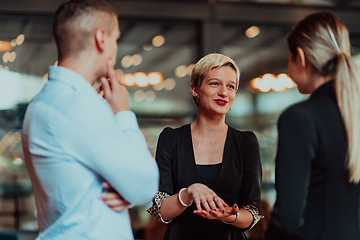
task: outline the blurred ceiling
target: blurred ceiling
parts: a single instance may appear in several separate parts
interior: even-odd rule
[[[182,65],[187,66],[195,62],[202,56],[211,52],[221,52],[233,58],[242,71],[242,89],[247,88],[250,80],[263,74],[269,72],[276,74],[286,72],[287,62],[286,37],[292,25],[305,15],[317,11],[333,11],[349,27],[356,54],[360,45],[360,2],[352,0],[208,0],[109,0],[119,14],[120,28],[122,35],[119,42],[118,56],[116,68],[124,73],[147,72],[161,72],[165,79],[171,78],[175,80],[175,88],[167,90],[155,91],[151,86],[142,88],[141,113],[151,115],[155,108],[161,114],[165,114],[170,109],[174,110],[173,115],[177,112],[187,115],[194,110],[189,89],[190,75],[180,77],[175,74],[176,68]],[[44,77],[48,70],[48,66],[54,64],[57,58],[56,49],[52,35],[52,14],[63,0],[0,0],[0,41],[11,41],[21,34],[25,36],[24,44],[13,47],[17,58],[12,62],[5,63],[1,58],[0,63],[2,67],[7,67],[12,71]],[[132,56],[140,53],[143,62],[136,66],[124,67],[120,64],[125,55]],[[164,36],[166,42],[160,47],[154,47],[149,51],[144,49],[144,45],[150,46],[153,38],[158,35]],[[245,35],[245,31],[250,27],[255,25],[259,27],[260,32],[256,37],[250,38]],[[145,100],[145,95],[150,90],[155,92],[157,105]],[[130,94],[134,94],[140,87],[129,87]],[[133,107],[141,107],[134,101]]]
[[[150,86],[141,88],[134,86],[128,88],[131,98],[131,108],[135,111],[151,151],[155,151],[158,134],[164,126],[178,126],[192,121],[196,112],[189,89],[190,78],[188,74],[177,76],[176,69],[180,66],[188,67],[206,54],[213,52],[220,52],[233,58],[241,70],[241,82],[237,97],[227,118],[231,126],[241,129],[264,130],[260,136],[262,151],[266,159],[273,159],[274,154],[270,148],[276,144],[275,115],[283,107],[301,99],[295,89],[279,93],[258,94],[249,88],[249,80],[266,73],[278,74],[287,71],[287,54],[286,37],[294,23],[308,14],[318,11],[332,11],[348,26],[354,54],[360,53],[360,0],[107,0],[113,5],[119,16],[121,33],[116,68],[126,74],[138,72],[161,72],[165,80],[174,79],[161,89]],[[40,80],[41,84],[37,84],[37,90],[42,87],[41,79],[48,71],[48,66],[54,64],[57,59],[56,47],[52,35],[52,15],[63,0],[0,0],[0,41],[10,42],[23,33],[25,38],[23,43],[14,47],[11,51],[17,55],[13,62],[4,61],[4,53],[0,52],[0,69],[8,68],[12,72],[32,75],[38,78],[27,78],[27,84],[17,84],[16,77],[5,79],[0,70],[0,99],[20,95],[30,95],[34,90],[34,81]],[[0,139],[4,136],[20,129],[27,103],[19,101],[14,108],[0,109]],[[125,67],[121,63],[125,56],[133,56],[138,53],[142,59],[141,63]],[[22,157],[21,145],[16,142],[3,155],[12,158],[14,154]],[[165,40],[163,45],[150,49],[154,36],[162,35]],[[252,38],[246,37],[246,31],[253,26],[257,26],[260,32]],[[16,96],[20,100],[27,96]]]
[[[126,74],[138,72],[162,72],[164,80],[173,79],[168,85],[161,89],[150,86],[141,88],[135,86],[129,87],[131,107],[135,112],[149,144],[149,148],[154,151],[158,134],[164,126],[176,126],[191,122],[197,112],[189,90],[190,78],[188,74],[177,76],[176,69],[180,66],[188,67],[207,53],[220,52],[233,58],[241,70],[241,82],[238,96],[227,119],[233,127],[258,130],[275,125],[275,117],[270,114],[262,114],[258,107],[260,102],[270,102],[262,107],[268,110],[276,105],[277,109],[282,106],[299,100],[291,91],[280,94],[268,94],[274,101],[269,101],[262,95],[257,98],[257,92],[249,88],[249,80],[266,73],[278,74],[287,71],[287,54],[286,37],[296,21],[310,13],[318,11],[333,11],[349,28],[354,54],[360,53],[360,1],[354,0],[192,0],[107,0],[113,5],[119,16],[121,33],[116,68]],[[11,71],[36,76],[40,79],[47,73],[49,65],[53,65],[57,59],[56,47],[52,35],[52,16],[55,10],[64,1],[60,0],[0,0],[0,41],[11,41],[24,33],[25,39],[21,45],[16,45],[11,52],[17,53],[13,62],[4,62],[3,55],[0,51],[0,68],[7,68]],[[21,129],[26,103],[17,105],[14,109],[5,109],[0,111],[0,137],[5,135],[10,129]],[[12,79],[0,79],[0,95],[7,91],[9,96],[23,94],[31,88],[30,83],[21,86],[22,89],[17,90],[15,82],[8,90],[9,85],[3,83]],[[141,64],[124,67],[121,63],[125,56],[133,56],[138,53],[142,59]],[[160,47],[144,48],[151,46],[153,38],[161,34],[166,41]],[[260,33],[252,38],[246,37],[246,31],[252,26],[258,26]],[[16,152],[20,157],[22,151],[18,145]],[[268,131],[272,140],[274,131]],[[245,110],[249,113],[241,115]],[[14,153],[8,152],[9,156]]]

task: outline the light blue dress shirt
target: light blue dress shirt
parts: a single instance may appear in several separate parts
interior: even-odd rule
[[[39,94],[34,97],[27,109],[23,126],[23,147],[26,163],[33,186],[37,209],[38,220],[40,233],[37,239],[70,240],[94,239],[99,240],[121,240],[134,239],[132,232],[128,211],[116,212],[109,208],[99,197],[102,192],[102,184],[104,180],[109,182],[125,199],[135,205],[148,203],[155,195],[158,189],[159,175],[156,162],[147,148],[145,139],[140,130],[134,113],[130,111],[123,111],[114,115],[108,103],[98,95],[91,85],[81,76],[71,70],[60,67],[50,67],[49,80]]]

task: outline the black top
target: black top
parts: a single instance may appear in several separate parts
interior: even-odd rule
[[[224,149],[223,160],[220,171],[211,189],[230,206],[237,203],[239,207],[250,204],[258,208],[260,199],[261,167],[259,148],[258,142],[256,136],[251,132],[241,132],[229,127]],[[160,174],[160,184],[159,191],[168,193],[170,196],[178,193],[181,188],[187,187],[194,183],[199,183],[199,177],[197,172],[192,143],[191,132],[191,128],[189,124],[176,129],[165,128],[159,137],[156,155],[156,159],[159,166]],[[214,240],[237,240],[246,239],[243,230],[216,220],[211,220],[205,219],[193,213],[196,208],[194,203],[181,214],[172,220],[167,229],[164,239],[169,240],[197,240],[201,239]]]
[[[212,188],[213,185],[221,169],[222,162],[218,164],[204,165],[197,164],[196,167],[199,178],[199,182],[206,185],[207,187]]]
[[[266,240],[360,240],[359,225],[360,207],[360,184],[349,184],[349,176],[345,159],[347,147],[346,133],[337,103],[332,81],[323,85],[315,91],[310,98],[287,109],[281,116],[278,123],[279,137],[276,161],[276,181],[277,199],[274,207],[270,225],[266,236]]]

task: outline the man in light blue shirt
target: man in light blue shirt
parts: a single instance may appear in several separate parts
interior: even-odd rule
[[[54,34],[59,54],[58,67],[50,67],[49,80],[39,94],[33,98],[27,109],[23,127],[23,148],[28,169],[35,195],[40,233],[37,239],[47,239],[78,240],[86,239],[107,240],[125,240],[133,238],[128,211],[124,210],[130,205],[144,204],[150,201],[157,193],[159,177],[158,168],[146,145],[146,141],[140,130],[134,113],[129,110],[128,93],[126,87],[119,83],[114,73],[114,65],[117,53],[117,43],[120,33],[116,13],[110,5],[102,0],[71,0],[62,4],[55,13],[54,22]],[[110,184],[119,195],[120,211],[115,211],[106,205],[100,197],[104,181]],[[105,99],[101,98],[91,85],[98,79],[101,81]]]

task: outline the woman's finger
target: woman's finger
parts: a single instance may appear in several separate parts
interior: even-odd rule
[[[220,211],[224,213],[225,212],[225,208],[224,203],[225,203],[220,197],[216,196],[215,196],[213,200],[216,204],[217,206],[220,210]]]
[[[211,209],[209,205],[205,196],[202,196],[201,199],[201,204],[207,212],[211,211]]]
[[[218,207],[217,206],[214,200],[214,197],[216,200],[216,197],[209,196],[207,199],[207,201],[211,209],[214,210]]]
[[[211,219],[216,219],[216,217],[213,213],[213,211],[208,212],[204,211],[203,211],[202,215],[204,218]]]
[[[219,211],[211,211],[211,215],[216,218],[219,218],[217,217],[224,215]]]
[[[235,214],[240,211],[239,210],[239,209],[237,204],[234,204],[232,209],[232,213]]]
[[[201,203],[200,199],[197,197],[193,197],[193,201],[195,202],[197,209],[197,210],[201,211],[202,210]]]
[[[229,207],[229,206],[222,198],[221,201],[224,207]]]
[[[207,212],[204,210],[195,210],[194,213],[200,216],[205,217],[205,216]]]

